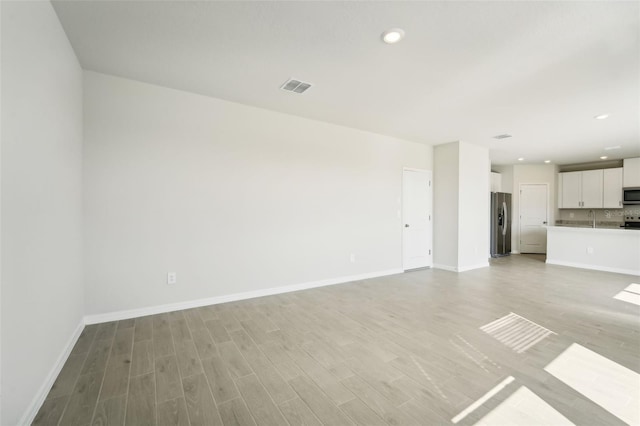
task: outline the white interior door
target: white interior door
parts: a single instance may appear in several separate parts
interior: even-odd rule
[[[404,270],[427,267],[432,266],[432,200],[431,171],[404,170],[403,177],[402,209],[403,249],[402,256]]]
[[[548,188],[546,184],[520,184],[520,191],[520,252],[523,253],[546,253],[546,243],[547,237],[545,225],[547,225],[548,219]]]

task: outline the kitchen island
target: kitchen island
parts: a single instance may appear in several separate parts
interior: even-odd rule
[[[640,230],[635,229],[609,228],[593,228],[562,226],[547,226],[547,256],[546,263],[574,267],[636,275],[640,275]]]

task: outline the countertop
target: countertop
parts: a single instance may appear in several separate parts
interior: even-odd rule
[[[562,227],[587,228],[593,229],[593,222],[590,220],[556,220],[555,226]],[[597,220],[595,228],[598,229],[624,229],[624,222],[605,220]]]
[[[632,231],[638,231],[638,229],[632,229],[616,227],[598,227],[594,228],[585,226],[567,225],[549,225],[545,227],[551,231],[569,232],[590,233],[606,233],[620,235],[626,234],[629,235],[634,235],[637,233],[640,237],[640,233],[634,232]]]
[[[570,228],[574,228],[591,229],[625,229],[624,226],[616,225],[596,225],[596,228],[595,228],[591,225],[573,224],[558,224],[554,225],[551,225],[557,227]]]

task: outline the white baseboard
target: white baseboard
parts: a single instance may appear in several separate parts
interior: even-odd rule
[[[434,264],[432,268],[444,270],[452,272],[458,272],[456,267],[451,266],[447,265],[439,264]]]
[[[44,402],[54,383],[67,360],[71,352],[84,328],[85,324],[83,320],[81,320],[58,357],[52,369],[51,369],[44,382],[36,394],[28,408],[19,423],[21,425],[28,425],[32,424],[40,408]]]
[[[563,266],[585,269],[594,270],[624,274],[629,275],[633,275],[640,276],[640,270],[627,269],[621,268],[615,268],[604,266],[595,265],[578,263],[561,261],[547,258],[546,263],[549,264]]]
[[[519,254],[521,253],[517,250],[513,250],[512,249],[511,254]]]
[[[463,272],[471,270],[478,269],[490,266],[488,262],[484,262],[484,263],[457,268],[458,273],[459,272]]]
[[[85,324],[93,324],[127,319],[168,312],[236,301],[302,290],[326,286],[379,277],[403,273],[403,269],[392,269],[382,271],[328,279],[297,284],[226,295],[180,302],[134,309],[85,316],[84,320]]]
[[[434,264],[433,268],[454,272],[463,272],[471,270],[476,269],[482,268],[490,266],[488,262],[480,264],[469,266],[462,267],[460,268],[447,265],[438,264]]]

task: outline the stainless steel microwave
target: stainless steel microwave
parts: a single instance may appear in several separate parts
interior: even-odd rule
[[[629,187],[627,188],[623,188],[623,205],[640,205],[640,187]]]

